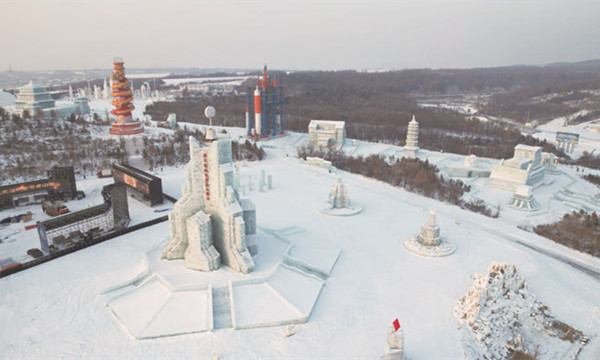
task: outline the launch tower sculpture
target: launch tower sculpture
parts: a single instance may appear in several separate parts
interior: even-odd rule
[[[267,138],[271,136],[280,135],[284,134],[284,124],[283,120],[284,104],[284,94],[282,86],[278,86],[275,78],[267,76],[267,66],[265,65],[262,78],[257,80],[257,85],[255,89],[249,89],[247,96],[246,117],[246,129],[248,137],[253,137],[257,140],[263,138]]]
[[[125,75],[123,58],[114,58],[113,65],[113,74],[111,75],[112,85],[112,95],[113,99],[111,104],[116,107],[110,112],[117,117],[117,121],[111,124],[110,133],[116,135],[129,135],[141,133],[145,130],[140,122],[132,118],[131,113],[134,109],[132,91],[129,86],[129,82]]]

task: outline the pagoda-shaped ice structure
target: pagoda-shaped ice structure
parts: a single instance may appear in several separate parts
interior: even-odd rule
[[[404,245],[410,251],[420,255],[435,257],[446,256],[452,254],[455,249],[454,245],[442,239],[439,225],[436,224],[436,212],[434,209],[430,209],[427,223],[422,226],[419,234],[412,236],[405,240]]]
[[[534,198],[531,186],[523,185],[518,185],[516,189],[509,202],[509,206],[516,209],[520,210],[531,211],[535,211],[540,209],[540,205]]]
[[[197,270],[210,271],[218,269],[221,263],[240,273],[248,273],[254,270],[254,262],[250,254],[256,253],[256,215],[254,205],[250,200],[240,198],[233,185],[234,181],[231,148],[231,140],[227,138],[216,139],[203,145],[191,136],[189,140],[190,152],[190,160],[186,167],[186,179],[182,191],[182,196],[176,203],[173,211],[169,214],[170,240],[161,253],[162,259],[184,259],[186,267]]]
[[[418,236],[418,241],[424,245],[429,246],[438,246],[440,243],[440,227],[436,223],[436,212],[434,209],[430,209],[427,223],[422,226],[420,234]]]
[[[412,157],[416,156],[419,150],[418,143],[418,123],[413,115],[412,119],[409,123],[408,126],[406,144],[403,149],[403,154],[407,156],[412,156]]]

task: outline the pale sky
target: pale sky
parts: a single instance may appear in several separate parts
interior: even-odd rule
[[[264,63],[275,69],[315,70],[436,68],[464,68],[579,61],[600,58],[600,1],[563,0],[547,1],[542,0],[398,1],[160,1],[12,1],[0,0],[1,27],[0,54],[0,71],[6,71],[10,64],[14,70],[93,69],[110,68],[113,57],[122,56],[128,68],[165,67],[236,68],[261,68]]]

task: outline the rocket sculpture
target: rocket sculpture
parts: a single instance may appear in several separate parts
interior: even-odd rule
[[[283,135],[284,133],[282,118],[284,97],[283,92],[283,87],[278,87],[276,79],[272,78],[267,75],[267,67],[265,64],[262,77],[257,79],[256,87],[253,92],[250,88],[247,95],[246,116],[246,123],[247,135],[257,140],[266,138],[277,135]]]

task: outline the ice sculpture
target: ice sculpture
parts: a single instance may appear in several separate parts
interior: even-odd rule
[[[333,186],[330,193],[329,199],[330,209],[339,208],[346,208],[350,207],[350,202],[348,198],[347,191],[344,185],[343,185],[341,177],[338,177],[338,181]]]
[[[332,186],[329,197],[328,201],[322,205],[319,209],[322,213],[329,215],[340,216],[348,216],[357,214],[362,211],[362,206],[351,206],[351,203],[347,193],[346,187],[343,185],[341,177],[338,177],[337,182]]]
[[[256,217],[254,205],[250,200],[240,198],[233,185],[234,181],[230,138],[222,138],[209,141],[205,146],[191,136],[189,140],[190,152],[190,160],[186,167],[186,180],[182,189],[182,196],[176,203],[173,211],[169,214],[170,240],[161,253],[161,259],[184,259],[186,267],[197,270],[210,271],[218,269],[221,263],[240,273],[250,273],[254,268],[254,262],[250,254],[256,253]]]
[[[409,122],[407,132],[406,144],[403,149],[404,155],[415,157],[419,151],[418,142],[418,123],[413,114],[412,120]]]
[[[419,234],[408,237],[404,242],[404,246],[410,251],[419,255],[434,257],[446,256],[452,254],[455,250],[455,246],[449,242],[441,238],[439,225],[436,224],[436,213],[435,209],[430,209],[427,223],[422,226]]]
[[[421,227],[421,231],[418,237],[418,241],[424,245],[431,246],[436,246],[440,244],[440,227],[436,223],[436,212],[434,209],[430,209],[429,213],[428,222]]]
[[[387,337],[385,345],[385,350],[384,355],[382,358],[386,360],[400,360],[404,359],[403,352],[404,354],[404,338],[403,331],[401,328],[397,330],[390,326]]]

